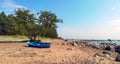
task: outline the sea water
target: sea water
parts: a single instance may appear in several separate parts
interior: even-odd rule
[[[120,41],[116,40],[112,41],[108,41],[102,40],[104,41],[92,41],[87,43],[93,44],[100,45],[98,44],[105,43],[110,43],[120,45]]]

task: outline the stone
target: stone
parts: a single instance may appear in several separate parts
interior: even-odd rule
[[[69,40],[66,39],[63,41],[67,42]]]
[[[104,55],[100,53],[96,53],[95,55],[94,53],[94,57],[104,57]]]
[[[104,50],[111,50],[111,46],[109,45],[107,46],[106,46]]]
[[[116,52],[120,53],[120,45],[115,47],[115,52]]]
[[[65,43],[62,43],[62,45],[65,45]]]
[[[115,60],[119,62],[120,62],[120,55],[117,55],[116,59]]]
[[[107,51],[103,51],[102,54],[106,54],[111,55],[111,53]]]
[[[67,50],[73,50],[73,48],[67,48]]]
[[[56,43],[56,45],[59,45],[59,43]]]
[[[77,46],[77,43],[75,42],[72,44],[75,46]]]

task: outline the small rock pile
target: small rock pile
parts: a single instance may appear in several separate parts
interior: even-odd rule
[[[110,61],[114,61],[114,58],[111,57],[111,52],[109,51],[104,51],[101,53],[96,53],[92,56],[95,58],[93,58],[95,62],[99,62],[100,64],[109,64]],[[109,63],[107,63],[107,62],[108,62]]]
[[[117,54],[119,55],[117,55],[115,60],[119,62],[120,62],[120,45],[115,47],[115,52],[119,53]]]

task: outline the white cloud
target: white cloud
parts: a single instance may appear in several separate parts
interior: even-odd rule
[[[112,20],[116,18],[114,17],[112,17]]]
[[[2,0],[4,1],[0,3],[0,7],[3,9],[12,10],[16,8],[27,8],[24,6],[16,4],[13,0]]]
[[[111,7],[112,11],[116,10],[116,7],[112,7],[112,9]]]

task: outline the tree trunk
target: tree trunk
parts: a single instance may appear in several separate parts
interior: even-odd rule
[[[27,35],[26,36],[31,40],[33,40],[31,36]]]
[[[36,36],[33,37],[34,41],[36,41]]]

